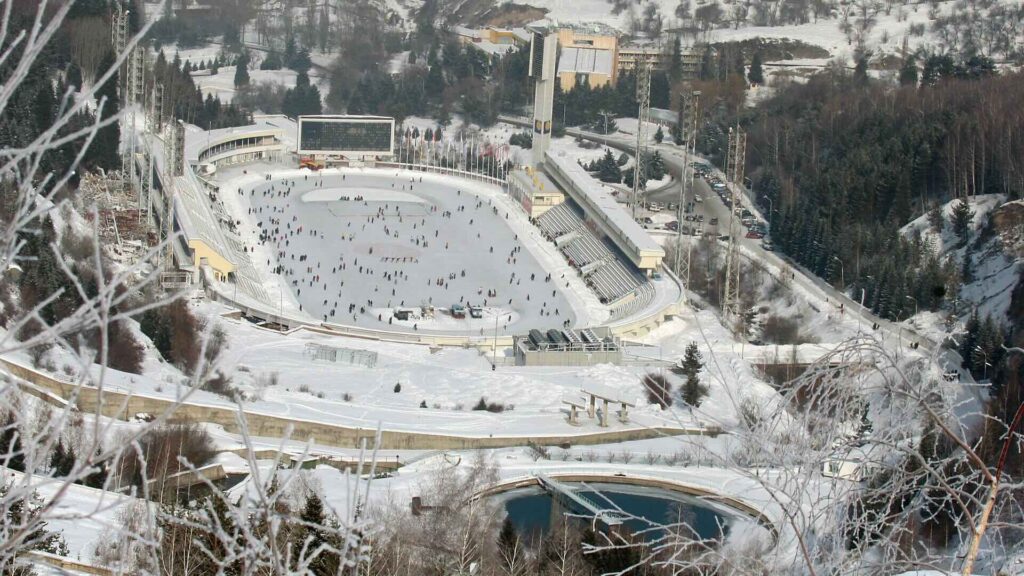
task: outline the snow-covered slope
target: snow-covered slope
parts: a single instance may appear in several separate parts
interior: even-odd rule
[[[944,222],[942,230],[936,230],[929,221],[929,216],[925,214],[906,225],[901,231],[908,237],[919,235],[927,245],[944,259],[950,259],[962,271],[965,254],[970,254],[972,280],[962,285],[959,297],[966,306],[961,306],[961,311],[969,311],[976,307],[980,315],[991,315],[995,318],[1013,322],[1007,315],[1013,290],[1021,276],[1021,269],[1024,264],[1024,201],[1007,202],[1005,196],[997,194],[975,196],[969,199],[970,208],[974,213],[968,242],[960,242],[949,222],[956,200],[944,204],[941,209]]]

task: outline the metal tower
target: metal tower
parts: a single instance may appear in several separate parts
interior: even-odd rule
[[[681,94],[679,127],[687,160],[680,175],[680,194],[677,209],[677,226],[678,230],[675,257],[675,269],[680,278],[684,279],[688,288],[691,281],[690,275],[692,250],[693,242],[687,242],[687,251],[685,260],[681,262],[682,223],[684,219],[684,209],[686,198],[686,190],[690,191],[691,196],[695,194],[694,181],[695,171],[692,165],[695,152],[699,122],[699,104],[700,90]]]
[[[730,182],[731,200],[729,226],[729,243],[726,262],[725,292],[723,302],[723,313],[727,315],[738,314],[739,298],[739,267],[737,244],[736,212],[739,205],[738,186],[742,186],[745,162],[746,134],[738,127],[730,128],[728,143],[726,167],[726,177]]]
[[[644,170],[645,156],[647,147],[646,126],[649,121],[650,113],[650,64],[638,61],[636,72],[636,95],[638,103],[638,118],[637,137],[632,202],[632,215],[635,220],[637,213],[637,208],[643,188],[645,169]]]

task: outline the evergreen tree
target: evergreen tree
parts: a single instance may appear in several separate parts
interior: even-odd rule
[[[964,252],[962,263],[960,282],[965,285],[974,282],[973,269],[973,261],[971,249],[969,245]]]
[[[94,488],[104,488],[108,474],[107,466],[105,461],[101,461],[97,458],[93,466],[95,469],[83,479],[83,485]],[[97,447],[96,452],[96,456],[100,456],[101,452],[100,447]]]
[[[5,533],[19,526],[35,526],[34,530],[30,533],[21,535],[23,544],[19,547],[24,551],[33,550],[66,557],[70,554],[67,544],[60,533],[49,531],[46,522],[36,520],[40,514],[39,497],[34,491],[29,498],[12,498],[7,506],[5,517],[1,521],[5,527]],[[35,572],[29,571],[23,571],[21,567],[13,568],[6,566],[2,573],[6,575],[17,576],[30,576]],[[11,489],[12,483],[6,483],[0,486],[0,497],[6,500]]]
[[[330,36],[329,31],[330,26],[326,3],[322,8],[319,20],[319,26],[318,37],[320,49],[321,52],[326,52],[329,36]]]
[[[65,445],[62,439],[59,439],[50,460],[50,464],[52,471],[52,475],[57,478],[63,478],[69,475],[74,465],[74,455]]]
[[[77,90],[82,87],[82,72],[80,67],[72,61],[68,67],[65,81],[68,85],[73,87]]]
[[[968,240],[971,230],[971,225],[976,212],[971,210],[968,202],[963,197],[953,205],[953,209],[950,218],[950,223],[955,233],[963,244]]]
[[[681,368],[685,375],[695,375],[703,368],[703,358],[699,350],[697,342],[692,342],[685,347],[684,356]]]
[[[746,62],[742,50],[737,49],[735,53],[731,73],[736,75],[743,80],[746,76]]]
[[[433,101],[440,100],[446,86],[443,73],[442,66],[437,63],[429,68],[425,82],[425,89],[427,98]]]
[[[705,81],[715,79],[714,56],[713,48],[708,44],[702,56],[699,73],[699,79]]]
[[[916,86],[918,82],[918,72],[916,56],[911,54],[904,59],[899,72],[899,83],[904,86]]]
[[[854,78],[855,82],[861,85],[865,85],[869,82],[868,71],[868,65],[870,58],[870,52],[859,52],[855,57]]]
[[[281,56],[278,52],[269,52],[260,65],[260,70],[280,70],[283,66]]]
[[[666,109],[670,106],[670,87],[668,78],[666,74],[662,72],[656,72],[651,75],[650,98],[650,107]],[[593,106],[581,109],[586,111],[593,110]]]
[[[764,78],[762,56],[761,50],[754,53],[752,58],[748,73],[748,80],[753,85],[764,85]]]
[[[622,173],[610,149],[607,149],[605,155],[601,160],[599,164],[598,179],[607,183],[618,183],[622,181]]]
[[[18,421],[12,411],[6,411],[0,418],[0,466],[23,472],[25,468],[24,452],[22,446],[22,437],[21,432],[18,428]]]
[[[119,145],[120,141],[120,131],[118,122],[112,122],[98,131],[88,151],[92,166],[100,167],[109,170],[120,167]],[[104,102],[100,120],[108,119],[118,114],[120,105],[117,90],[120,74],[118,70],[96,91],[97,100]],[[107,51],[100,63],[99,70],[106,70],[115,65],[116,61],[113,51]]]
[[[669,70],[669,79],[673,85],[682,80],[683,72],[683,68],[681,42],[679,35],[675,35],[673,42]]]
[[[645,164],[647,172],[648,179],[653,180],[661,180],[665,175],[666,171],[664,161],[659,151],[655,151]]]
[[[657,130],[654,135],[654,140],[659,144],[663,143],[664,137],[664,132],[662,126],[659,125]]]
[[[241,54],[236,61],[236,66],[234,78],[234,86],[238,88],[249,85],[250,81],[248,70],[250,59],[247,51],[243,50]]]

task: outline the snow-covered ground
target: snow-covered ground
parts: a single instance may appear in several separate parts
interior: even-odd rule
[[[908,237],[919,236],[927,248],[942,259],[951,259],[957,269],[962,269],[962,263],[966,253],[971,256],[973,281],[961,286],[960,297],[977,308],[980,315],[991,315],[997,319],[1005,319],[1010,303],[1010,296],[1020,277],[1022,259],[1014,255],[1014,246],[1004,247],[1002,238],[998,233],[988,238],[979,246],[977,242],[988,226],[992,213],[1004,205],[1007,199],[1003,194],[988,194],[967,198],[974,215],[971,221],[969,237],[966,243],[961,243],[950,223],[954,206],[960,201],[954,200],[946,203],[940,208],[944,224],[941,231],[934,230],[926,213],[902,227],[901,233]],[[915,325],[939,338],[944,337],[947,327],[941,315],[923,312],[911,320]],[[1016,240],[1008,237],[1009,242]]]

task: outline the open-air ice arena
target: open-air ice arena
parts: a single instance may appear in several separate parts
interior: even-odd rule
[[[312,326],[338,333],[441,345],[511,346],[514,337],[560,330],[568,342],[585,341],[600,327],[602,337],[632,337],[646,333],[676,313],[683,293],[677,279],[661,266],[662,250],[632,218],[575,163],[548,152],[546,175],[505,163],[500,150],[465,142],[457,153],[454,143],[401,142],[392,155],[368,161],[342,161],[310,166],[300,149],[297,121],[281,116],[260,116],[249,126],[209,131],[182,124],[181,163],[174,181],[174,225],[181,238],[173,246],[182,268],[201,279],[208,296],[240,309],[248,319],[285,328]],[[175,172],[175,151],[156,156],[158,177]],[[490,163],[451,162],[440,168],[438,156],[479,157],[486,148]]]

